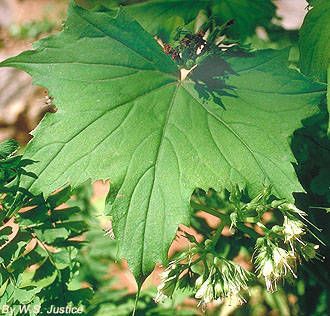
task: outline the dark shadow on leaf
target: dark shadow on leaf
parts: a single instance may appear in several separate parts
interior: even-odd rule
[[[200,98],[204,100],[212,100],[219,105],[225,109],[225,107],[221,99],[222,96],[230,96],[235,97],[234,95],[228,92],[228,90],[234,90],[234,87],[230,86],[226,84],[226,78],[230,75],[234,75],[235,73],[231,67],[231,65],[225,61],[223,57],[219,55],[215,55],[208,57],[205,61],[200,64],[191,72],[190,77],[195,83],[195,88],[198,92]]]
[[[308,199],[311,203],[315,204],[311,206],[319,206],[330,207],[330,140],[327,134],[329,116],[326,107],[325,101],[320,107],[320,113],[303,121],[303,127],[296,131],[292,140],[292,149],[297,161],[295,168],[300,181],[307,193]]]
[[[226,81],[229,76],[238,75],[233,69],[227,60],[231,57],[249,58],[254,54],[249,54],[245,51],[237,48],[234,48],[224,52],[217,53],[208,57],[203,61],[189,74],[189,78],[195,82],[195,88],[199,94],[199,97],[204,100],[211,100],[225,109],[222,99],[223,96],[237,97],[230,91],[234,91],[236,87],[227,84]]]

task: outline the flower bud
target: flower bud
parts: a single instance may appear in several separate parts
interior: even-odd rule
[[[200,299],[203,304],[207,304],[211,302],[213,299],[213,286],[211,283],[211,279],[212,278],[208,277],[201,286],[198,290],[195,295],[195,298]]]
[[[266,260],[263,266],[262,271],[262,275],[266,278],[270,277],[273,274],[274,268],[272,260]]]
[[[304,245],[304,244],[300,238],[301,238],[301,236],[305,234],[305,232],[304,227],[305,227],[304,223],[297,219],[290,219],[290,218],[286,216],[284,217],[284,221],[283,228],[284,226],[283,232],[285,236],[285,242],[290,244],[291,246],[292,251],[294,252],[294,247],[292,242],[297,241]]]
[[[224,295],[224,291],[223,284],[221,282],[217,282],[215,285],[215,289],[214,287],[215,292],[215,296],[219,298],[222,298]]]
[[[319,246],[312,243],[307,243],[307,244],[303,246],[301,250],[303,255],[306,260],[310,260],[316,258],[317,256],[317,250],[319,247]]]
[[[204,283],[205,279],[204,275],[200,275],[196,280],[195,283],[195,287],[199,289],[202,285]]]

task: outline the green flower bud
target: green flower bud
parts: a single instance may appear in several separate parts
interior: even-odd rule
[[[221,298],[224,297],[224,291],[223,284],[221,282],[217,282],[215,285],[214,289],[215,293],[215,295],[217,298]]]
[[[234,212],[230,214],[231,226],[232,227],[233,225],[235,228],[238,220],[238,214],[235,212]]]
[[[317,250],[319,247],[319,246],[312,243],[306,243],[301,249],[303,255],[306,260],[309,260],[317,258]]]
[[[212,244],[212,240],[208,239],[206,239],[204,243],[206,248]]]
[[[272,201],[270,206],[272,206],[270,207],[276,209],[278,208],[285,203],[285,200],[274,200],[275,201]]]
[[[274,225],[271,229],[271,231],[277,234],[282,234],[283,232],[283,227],[278,225]]]
[[[198,290],[200,288],[205,281],[206,278],[204,274],[202,275],[200,275],[196,280],[195,282],[195,286]]]
[[[223,266],[222,261],[220,258],[216,257],[214,257],[214,264],[217,268],[221,270],[222,268],[222,264]]]

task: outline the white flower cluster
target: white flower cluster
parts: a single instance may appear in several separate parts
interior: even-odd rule
[[[199,307],[205,308],[205,306],[209,303],[213,301],[220,303],[225,299],[231,301],[238,302],[241,304],[245,301],[242,295],[242,291],[248,290],[248,281],[252,278],[252,274],[233,262],[222,258],[214,257],[212,264],[208,271],[205,271],[196,281],[195,286],[197,290],[195,298],[200,299]]]
[[[176,289],[189,287],[194,290],[195,298],[199,300],[199,305],[203,310],[211,302],[221,303],[225,300],[235,304],[246,302],[241,293],[248,290],[248,284],[256,275],[247,271],[227,258],[223,257],[223,253],[219,252],[218,242],[223,228],[227,225],[250,236],[251,240],[256,239],[254,258],[256,265],[256,274],[265,280],[267,290],[271,292],[277,290],[278,283],[285,279],[297,278],[296,271],[298,265],[302,259],[309,260],[320,257],[317,252],[318,246],[303,239],[309,230],[307,225],[308,221],[306,213],[298,209],[295,205],[288,203],[284,200],[272,200],[270,187],[267,187],[249,203],[243,203],[238,188],[230,197],[230,205],[228,214],[222,213],[220,229],[214,236],[212,240],[208,239],[200,243],[192,236],[186,233],[186,237],[194,246],[171,262],[168,267],[161,275],[161,280],[155,300],[158,302],[162,301],[167,297],[171,297]],[[269,229],[262,222],[263,214],[271,210],[280,211],[284,219],[282,225],[275,225]],[[255,230],[253,224],[262,229],[264,234],[261,234]]]
[[[195,298],[200,300],[198,306],[205,310],[206,305],[214,301],[220,304],[225,299],[235,302],[241,303],[246,302],[242,296],[242,291],[248,290],[248,281],[252,278],[252,274],[233,262],[222,258],[214,257],[213,255],[209,254],[206,259],[206,266],[204,266],[204,272],[200,275],[199,275],[194,284],[195,294]],[[157,294],[155,298],[155,302],[161,302],[172,296],[179,283],[184,279],[183,275],[187,267],[187,265],[179,263],[178,261],[172,261],[167,268],[161,275],[161,282],[157,289]]]
[[[277,246],[266,238],[263,237],[258,239],[256,246],[257,254],[256,256],[257,270],[259,273],[259,277],[263,277],[265,280],[267,290],[271,292],[275,291],[277,288],[277,283],[286,277],[290,274],[295,277],[296,277],[295,271],[296,267],[296,258],[293,253],[282,248]]]
[[[263,277],[265,280],[267,290],[272,292],[276,290],[278,282],[283,279],[292,277],[297,278],[296,271],[297,265],[301,260],[301,256],[307,260],[318,258],[316,251],[318,246],[304,241],[303,237],[306,233],[307,227],[296,215],[301,217],[306,220],[306,214],[291,204],[283,203],[278,207],[284,216],[283,226],[277,227],[270,234],[258,239],[256,243],[256,256],[255,260],[257,264],[257,270],[259,273],[259,277]],[[270,237],[272,233],[276,236],[273,238]]]

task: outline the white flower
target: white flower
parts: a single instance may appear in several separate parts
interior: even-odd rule
[[[217,282],[215,285],[215,296],[218,297],[218,300],[222,301],[223,297],[225,296],[224,293],[225,295],[224,287],[222,283],[223,282]]]
[[[268,251],[260,251],[257,260],[258,264],[259,276],[264,278],[266,285],[267,290],[271,292],[276,291],[278,281],[285,278],[290,271],[295,278],[294,268],[296,263],[296,259],[293,253],[288,251],[273,244],[268,244]]]
[[[208,303],[213,302],[220,303],[227,299],[230,303],[243,304],[246,300],[239,294],[244,290],[248,289],[247,281],[250,280],[252,275],[236,264],[223,258],[214,257],[208,276],[203,275],[198,278],[195,283],[197,290],[195,297],[196,298],[201,300],[198,306],[200,306],[204,309]]]
[[[213,285],[211,281],[211,273],[209,276],[203,283],[198,290],[195,295],[195,298],[200,299],[200,301],[198,305],[202,307],[202,309],[205,309],[206,305],[212,301],[213,301],[214,297],[214,290]]]
[[[247,282],[251,279],[252,275],[248,272],[238,265],[228,260],[222,259],[216,259],[214,263],[216,268],[216,272],[214,275],[214,292],[215,300],[219,301],[223,301],[225,299],[229,299],[230,304],[242,304],[246,301],[244,299],[240,294],[241,292],[248,289],[248,285]]]
[[[278,206],[279,209],[284,212],[288,212],[296,214],[303,218],[305,218],[307,217],[307,213],[297,208],[294,204],[288,203],[284,203]]]
[[[204,275],[200,275],[196,280],[195,283],[195,287],[199,289],[201,287],[205,280],[205,276]]]
[[[282,248],[276,247],[275,247],[273,251],[273,258],[274,260],[275,268],[278,272],[279,277],[285,277],[289,269],[290,273],[291,272],[294,277],[297,277],[293,270],[293,267],[290,265],[294,265],[296,260],[295,256],[291,253]]]
[[[276,284],[278,277],[275,272],[274,265],[273,261],[270,259],[266,259],[260,267],[261,273],[265,280],[267,290],[271,292],[273,292],[275,289],[276,291]]]
[[[262,270],[262,274],[264,277],[268,277],[272,275],[274,271],[274,268],[272,260],[266,260],[263,266]]]
[[[303,234],[304,236],[305,232],[304,227],[305,227],[304,223],[297,219],[291,219],[286,216],[284,216],[284,223],[283,225],[284,229],[283,231],[285,235],[285,242],[290,244],[292,251],[294,252],[293,242],[296,241],[300,242],[303,246],[304,245],[306,244],[300,239]]]
[[[176,286],[179,276],[178,270],[177,272],[176,269],[177,267],[174,261],[169,264],[169,267],[160,274],[161,280],[161,282],[157,288],[157,293],[155,298],[155,302],[162,302],[167,298],[172,296]]]

